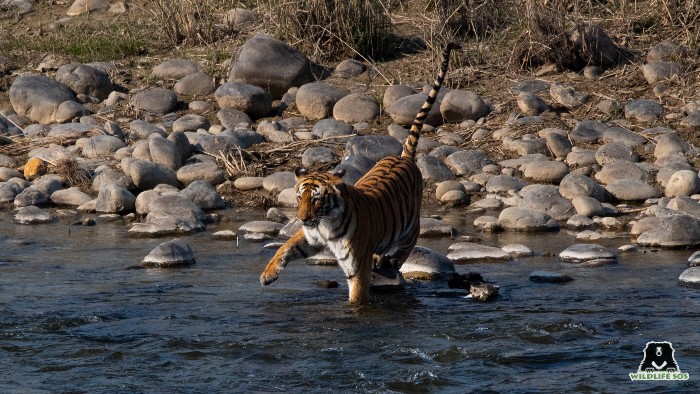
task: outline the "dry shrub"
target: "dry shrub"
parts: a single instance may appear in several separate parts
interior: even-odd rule
[[[697,45],[700,38],[700,0],[653,0],[651,7],[660,17],[665,27],[680,30],[682,37],[688,44],[693,46]]]
[[[234,33],[232,26],[223,23],[223,14],[230,9],[239,5],[240,1],[228,0],[157,0],[153,2],[155,9],[153,13],[159,28],[166,41],[172,46],[183,45],[205,45],[210,44]]]
[[[516,6],[515,2],[508,0],[434,0],[434,10],[446,38],[451,39],[455,37],[464,39],[470,37],[481,39],[488,37],[503,30],[512,22],[513,12],[512,7]]]
[[[91,179],[86,170],[81,167],[75,157],[67,155],[63,155],[52,162],[49,162],[48,171],[50,173],[56,174],[64,178],[70,187],[79,187],[84,192],[89,192],[91,187]]]
[[[560,62],[572,51],[566,39],[566,21],[559,5],[544,5],[540,3],[527,3],[524,18],[527,24],[523,32],[515,41],[511,62],[523,69],[538,67],[548,62]]]
[[[381,0],[306,0],[290,1],[280,5],[280,0],[265,0],[260,3],[264,4],[276,26],[277,35],[288,42],[294,42],[303,51],[317,60],[337,60],[342,58],[360,56],[372,59],[382,59],[393,53],[392,25],[387,11]]]

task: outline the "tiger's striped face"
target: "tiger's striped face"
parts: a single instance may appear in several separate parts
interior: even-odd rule
[[[296,186],[297,208],[297,217],[301,220],[303,225],[307,227],[317,227],[323,218],[334,218],[343,212],[343,202],[336,185],[340,183],[341,179],[344,174],[344,170],[334,173],[308,173],[308,171],[302,168],[298,168],[295,172],[297,182]]]

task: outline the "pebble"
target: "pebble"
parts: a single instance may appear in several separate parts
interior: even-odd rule
[[[501,247],[501,249],[509,254],[514,258],[530,257],[534,256],[534,252],[528,247],[524,245],[520,244],[508,244]]]
[[[508,231],[528,232],[549,231],[557,231],[559,228],[559,224],[547,214],[539,210],[516,207],[510,207],[501,211],[498,220],[498,226]]]

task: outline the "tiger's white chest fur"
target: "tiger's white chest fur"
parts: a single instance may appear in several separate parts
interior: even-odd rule
[[[347,277],[353,277],[357,272],[359,265],[351,245],[351,240],[356,228],[356,220],[352,218],[350,224],[344,234],[341,235],[333,233],[333,229],[338,227],[338,221],[343,220],[337,218],[333,219],[325,218],[315,227],[311,227],[303,226],[304,236],[310,244],[319,247],[325,247],[334,255],[337,260],[339,265]]]

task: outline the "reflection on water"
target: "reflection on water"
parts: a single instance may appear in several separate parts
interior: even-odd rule
[[[622,255],[620,265],[583,269],[541,256],[504,263],[487,263],[456,267],[461,272],[476,271],[502,286],[498,301],[479,305],[464,298],[465,293],[448,289],[445,283],[412,283],[401,293],[374,295],[372,305],[359,308],[347,305],[345,283],[338,268],[291,263],[274,284],[262,289],[257,275],[272,254],[259,244],[212,241],[209,234],[219,229],[236,228],[240,223],[223,224],[188,239],[198,263],[190,268],[174,270],[130,269],[164,239],[129,239],[123,224],[99,224],[94,227],[71,227],[66,223],[38,226],[15,226],[4,216],[0,228],[0,392],[271,392],[358,391],[379,392],[558,391],[611,391],[613,387],[629,391],[698,391],[699,366],[700,298],[697,291],[677,287],[676,282],[691,251],[660,251]],[[665,340],[673,343],[680,368],[692,377],[686,382],[630,382],[628,374],[638,368],[646,341]],[[563,232],[554,234],[478,234],[488,244],[524,243],[539,253],[557,252],[576,241]],[[554,270],[573,276],[576,280],[565,285],[530,283],[528,274],[537,269]],[[463,233],[473,234],[472,219],[454,215],[444,218]],[[419,244],[446,253],[451,240],[420,240]],[[340,289],[318,288],[316,282],[327,279],[340,281]],[[606,244],[615,247],[629,241],[619,238]],[[240,221],[261,216],[254,212]]]

